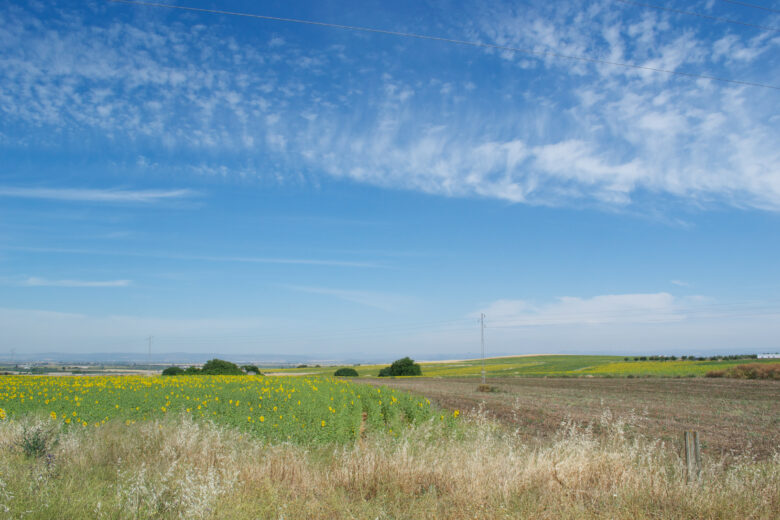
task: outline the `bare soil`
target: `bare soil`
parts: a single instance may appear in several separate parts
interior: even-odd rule
[[[697,378],[670,379],[656,378],[492,378],[487,381],[496,391],[487,393],[477,391],[480,380],[472,378],[367,379],[370,384],[391,386],[424,395],[439,406],[464,412],[483,406],[487,413],[514,430],[522,437],[530,442],[547,440],[560,430],[562,423],[569,420],[584,424],[592,424],[594,431],[599,432],[603,416],[610,420],[629,419],[633,430],[647,437],[661,440],[672,446],[678,445],[684,430],[699,430],[704,454],[765,459],[780,450],[780,382]]]

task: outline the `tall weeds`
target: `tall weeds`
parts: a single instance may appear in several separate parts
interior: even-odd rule
[[[706,460],[701,480],[688,484],[676,448],[629,434],[630,425],[605,415],[596,435],[591,428],[565,422],[552,443],[532,447],[479,413],[474,413],[455,430],[430,422],[390,435],[372,435],[352,445],[307,448],[290,444],[265,445],[234,431],[186,420],[132,425],[112,424],[98,429],[63,433],[52,452],[57,467],[46,469],[44,460],[24,457],[15,443],[25,426],[17,423],[0,423],[0,512],[15,518],[288,518],[633,518],[780,518],[780,454],[761,462],[749,460],[727,465],[717,460]]]

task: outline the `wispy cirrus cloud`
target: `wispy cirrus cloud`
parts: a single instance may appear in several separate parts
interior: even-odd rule
[[[110,288],[127,287],[133,284],[131,280],[124,279],[114,280],[86,280],[64,279],[55,280],[38,277],[29,277],[18,282],[17,285],[28,287],[52,287],[75,288]]]
[[[37,247],[13,246],[0,246],[0,250],[20,251],[24,252],[95,256],[116,256],[150,258],[193,261],[239,263],[275,264],[286,265],[367,268],[388,268],[386,264],[368,261],[332,259],[248,256],[224,256],[172,253],[157,251],[127,251],[92,249]]]
[[[66,201],[112,203],[148,203],[187,198],[197,195],[195,191],[188,189],[158,190],[101,189],[53,188],[0,186],[0,197],[38,199]]]
[[[330,296],[345,301],[382,310],[389,311],[397,310],[410,303],[408,298],[395,294],[382,292],[328,288],[312,286],[286,285],[281,286],[293,291],[312,294]]]
[[[279,183],[322,175],[394,189],[403,189],[453,197],[484,197],[520,203],[560,206],[589,204],[621,209],[666,196],[694,209],[715,205],[780,211],[780,154],[775,91],[545,56],[448,47],[430,42],[397,41],[408,59],[398,60],[398,49],[383,46],[384,39],[362,35],[361,45],[310,46],[293,32],[258,39],[220,33],[219,18],[203,14],[190,24],[178,13],[160,13],[161,19],[128,22],[119,15],[108,24],[94,22],[91,11],[46,20],[56,30],[39,32],[36,16],[19,8],[0,12],[0,79],[8,87],[0,92],[0,111],[8,125],[0,125],[0,138],[8,145],[26,146],[8,136],[29,136],[46,143],[44,128],[108,135],[107,142],[124,146],[153,145],[162,149],[213,150],[208,170],[223,176],[267,175]],[[464,22],[445,19],[442,35],[508,45],[529,50],[590,57],[659,68],[780,84],[779,37],[771,33],[721,27],[665,12],[615,8],[614,2],[599,0],[585,8],[574,2],[476,5],[465,10]],[[476,62],[474,72],[409,65],[428,53]],[[114,14],[137,12],[134,6],[111,6]],[[275,167],[246,168],[262,159]],[[430,27],[412,27],[411,32],[430,32]],[[364,61],[364,47],[371,50],[370,62]],[[703,13],[714,7],[702,2]]]

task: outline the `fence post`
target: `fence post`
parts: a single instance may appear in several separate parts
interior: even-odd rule
[[[700,477],[701,469],[700,443],[698,431],[684,431],[684,449],[686,468],[686,476],[688,483],[695,478],[697,479]]]

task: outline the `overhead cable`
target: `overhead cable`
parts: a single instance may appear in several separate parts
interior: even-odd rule
[[[546,56],[648,71],[700,79],[704,79],[726,83],[780,90],[780,86],[714,76],[660,68],[575,55],[571,55],[550,51],[540,51],[510,46],[427,35],[358,26],[347,25],[308,20],[263,15],[231,11],[201,8],[132,0],[106,0],[110,2],[151,7],[157,7],[194,12],[251,18],[272,21],[284,22],[372,33],[434,41],[520,53],[539,56]]]
[[[780,10],[759,5],[743,2],[735,0],[721,0],[728,3],[729,3],[751,8],[764,10],[777,13],[780,13]]]

